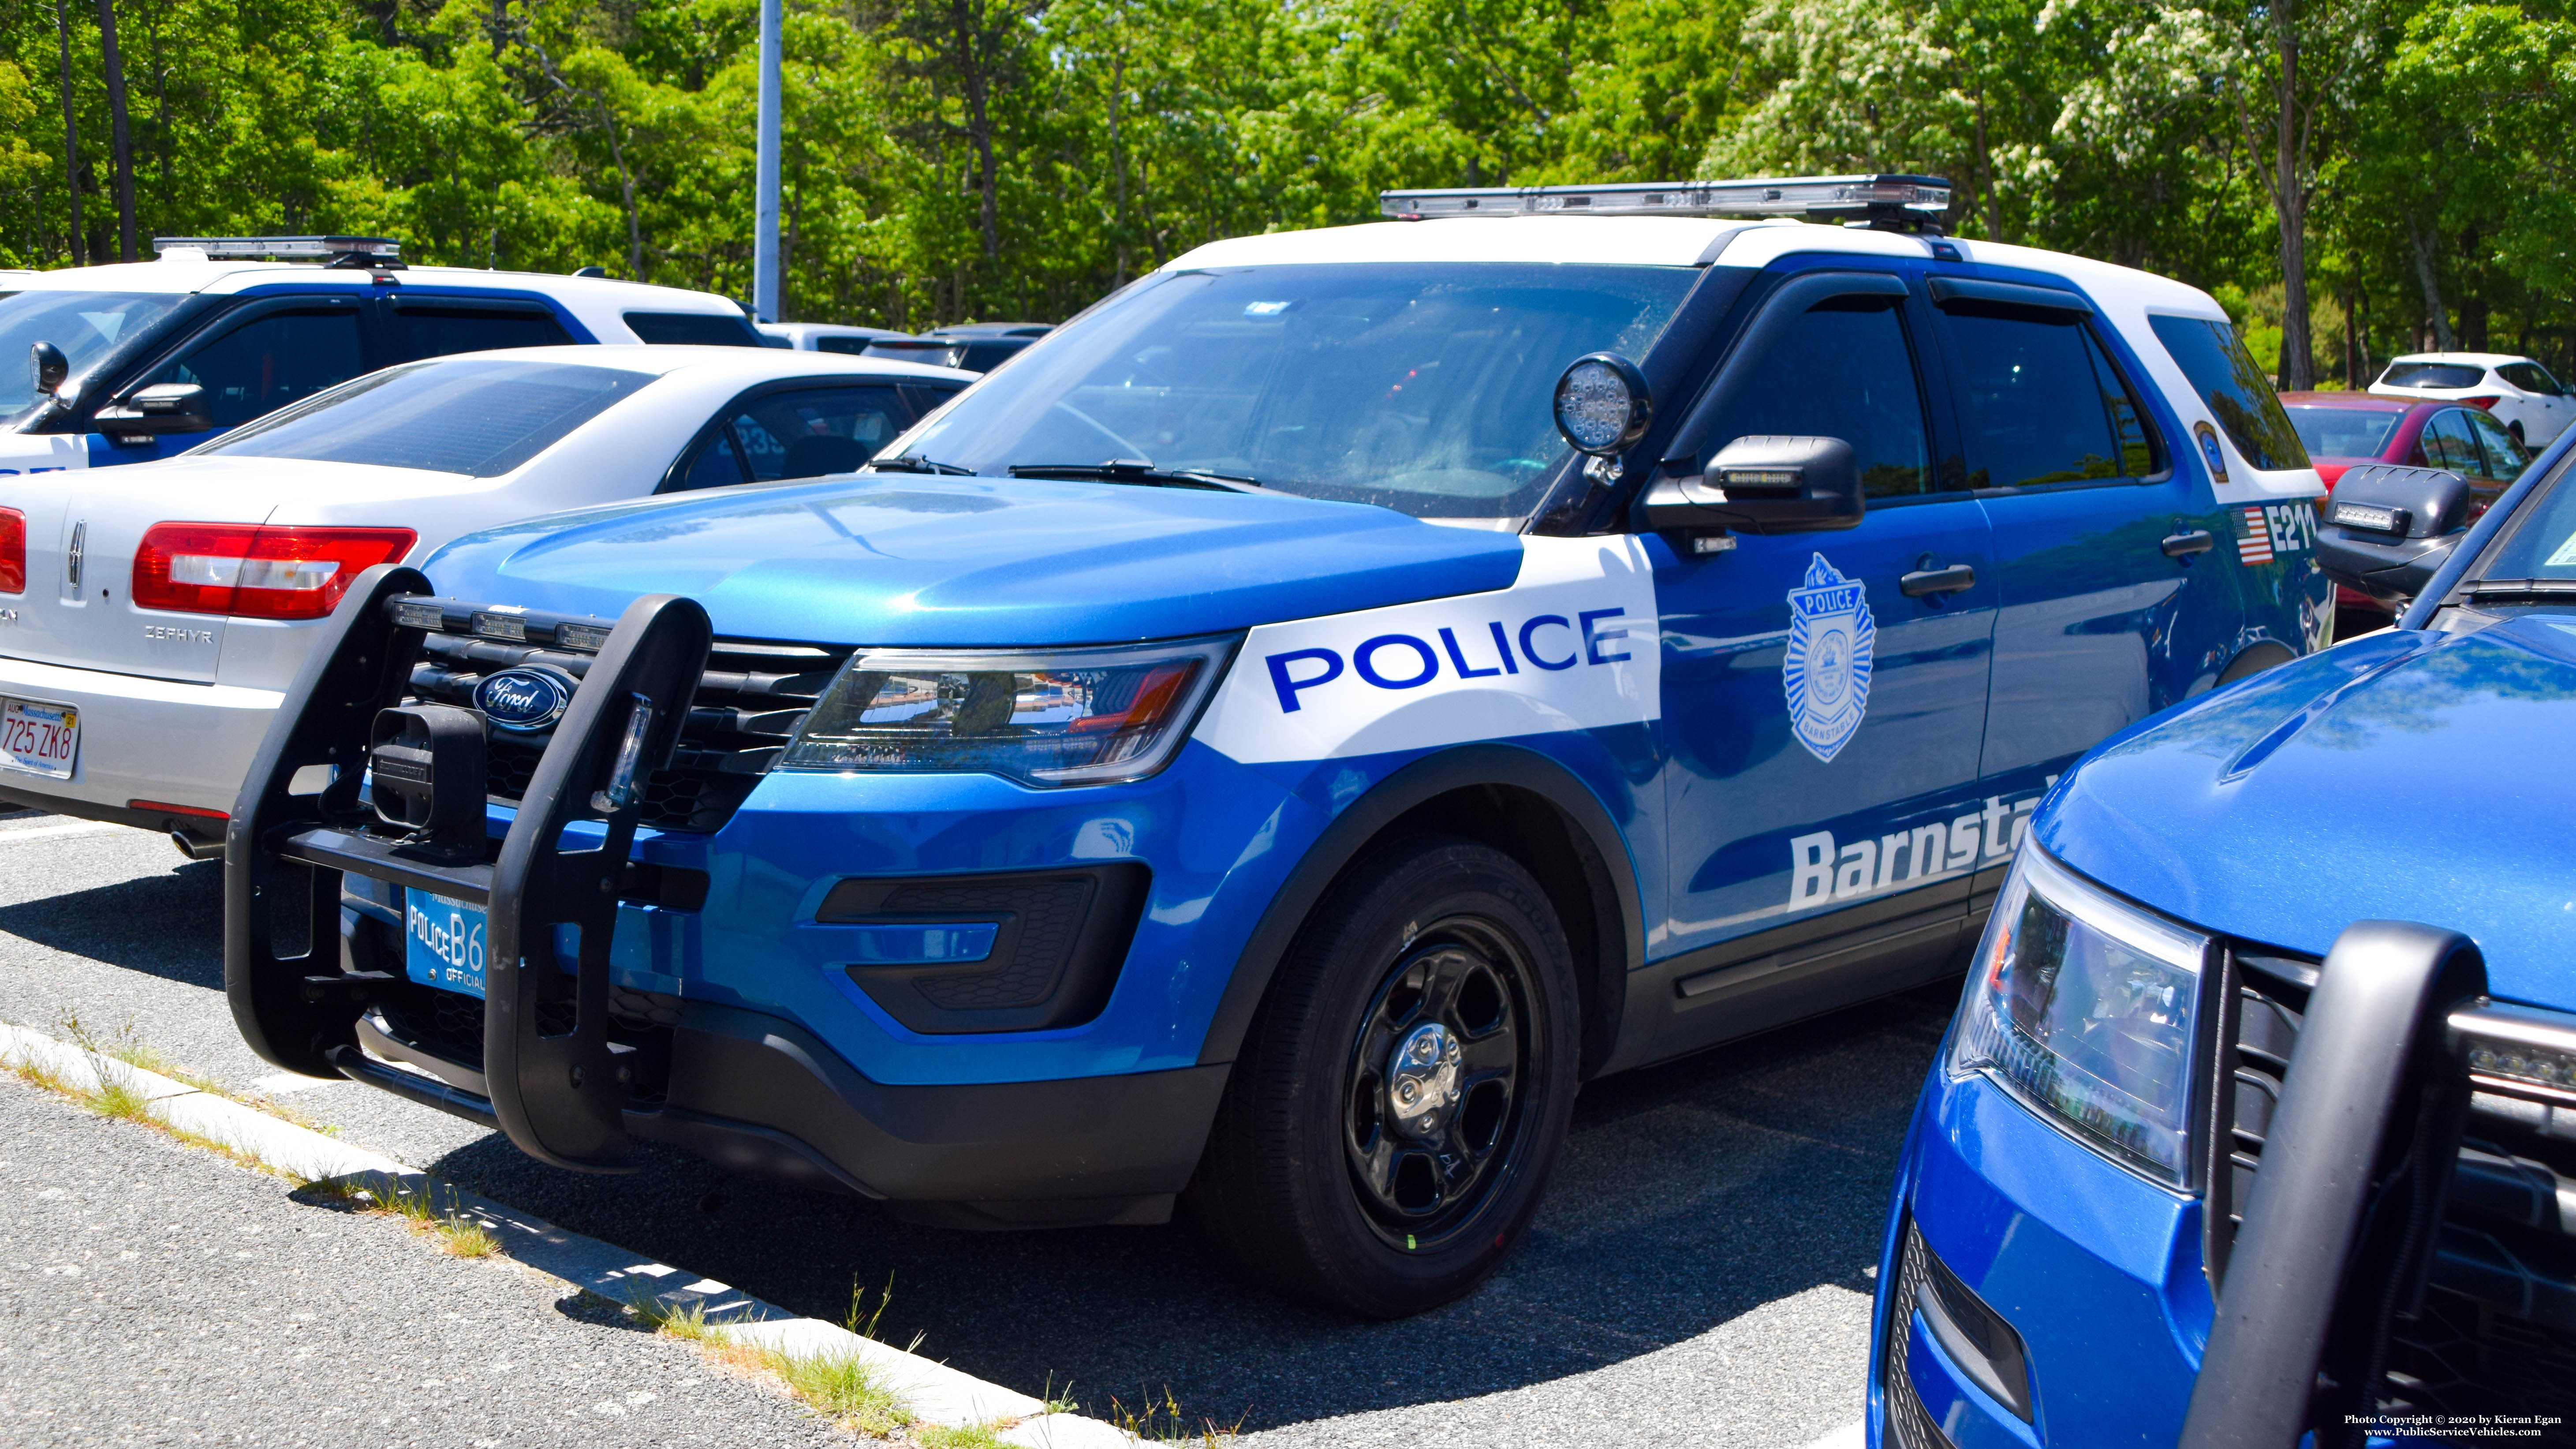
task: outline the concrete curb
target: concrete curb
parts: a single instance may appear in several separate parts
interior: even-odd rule
[[[507,1257],[531,1269],[619,1303],[653,1300],[674,1313],[700,1309],[734,1341],[804,1354],[850,1355],[871,1365],[918,1419],[946,1427],[1017,1420],[999,1439],[1029,1449],[1129,1449],[1140,1441],[1102,1421],[1066,1413],[1048,1414],[1043,1402],[827,1322],[800,1317],[715,1280],[647,1259],[443,1183],[453,1193],[457,1211],[494,1233]],[[144,1095],[167,1125],[211,1139],[280,1172],[308,1179],[382,1174],[418,1189],[433,1179],[409,1166],[211,1093],[23,1027],[0,1022],[0,1063],[35,1067],[77,1090],[92,1091],[112,1080]]]

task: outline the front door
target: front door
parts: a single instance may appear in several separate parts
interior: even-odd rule
[[[1661,535],[1650,540],[1662,620],[1671,904],[1648,954],[1671,964],[1673,1012],[1657,1050],[1674,1052],[1902,981],[1858,982],[1845,964],[1801,955],[1801,945],[1878,930],[1863,973],[1903,972],[1946,960],[1966,911],[1963,880],[1985,852],[1976,796],[1995,590],[1987,521],[1972,494],[1943,490],[1933,460],[1944,453],[1917,365],[1926,354],[1922,305],[1893,274],[1878,274],[1870,291],[1836,295],[1813,274],[1783,286],[1715,385],[1700,435],[1676,440],[1703,461],[1740,435],[1840,437],[1854,447],[1868,497],[1864,519],[1849,530],[1735,538],[1730,551],[1685,555]]]

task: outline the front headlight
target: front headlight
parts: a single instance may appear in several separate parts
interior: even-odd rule
[[[2145,1175],[2178,1187],[2187,1185],[2197,994],[2210,940],[2091,886],[2025,842],[1995,909],[1969,977],[1949,1058],[1952,1075],[1985,1072],[2084,1142]]]
[[[1149,776],[1168,763],[1220,674],[1236,640],[1232,636],[1136,647],[1021,651],[873,650],[854,656],[811,710],[779,765],[792,770],[992,773],[1040,787],[1121,782]]]

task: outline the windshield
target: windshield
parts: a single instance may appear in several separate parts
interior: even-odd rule
[[[564,363],[463,358],[416,363],[375,373],[268,416],[193,450],[194,454],[274,457],[428,470],[488,478],[512,471],[614,403],[656,380],[656,374]]]
[[[2428,389],[2456,389],[2476,386],[2483,380],[2485,373],[2482,367],[2472,365],[2400,362],[2392,365],[2379,380],[2378,385]]]
[[[2470,577],[2481,579],[2543,579],[2576,581],[2576,489],[2568,486],[2568,470],[2562,465],[2555,477],[2543,480],[2517,511],[2519,515],[2503,538],[2496,542],[2470,571]]]
[[[69,362],[69,375],[76,379],[116,344],[136,336],[186,300],[182,293],[131,294],[65,291],[26,291],[0,295],[0,415],[15,417],[38,402],[29,356],[33,343],[50,342],[62,350]]]
[[[2347,406],[2286,404],[2285,409],[2293,428],[2311,457],[2344,458],[2375,458],[2385,449],[2404,413],[2404,408],[2380,409]]]
[[[989,476],[1032,467],[1134,460],[1164,471],[1199,470],[1311,497],[1374,503],[1428,519],[1479,520],[1498,527],[1527,515],[1566,449],[1552,422],[1553,387],[1576,358],[1604,348],[1642,358],[1698,276],[1696,269],[1616,265],[1351,263],[1182,272],[1151,280],[1066,327],[971,391],[909,438],[904,453]]]

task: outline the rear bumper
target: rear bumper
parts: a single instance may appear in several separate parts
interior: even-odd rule
[[[165,681],[0,657],[0,694],[78,709],[82,730],[72,778],[62,780],[0,768],[0,799],[55,812],[159,829],[184,828],[210,841],[221,837],[221,821],[128,805],[139,800],[229,812],[283,695],[271,690]]]

